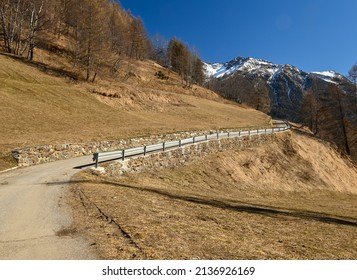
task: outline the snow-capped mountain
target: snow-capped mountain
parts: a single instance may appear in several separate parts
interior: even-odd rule
[[[339,86],[344,87],[352,84],[346,77],[334,71],[312,72],[305,72],[290,64],[275,64],[265,60],[246,57],[238,57],[226,63],[204,63],[205,76],[208,82],[213,77],[219,82],[224,84],[224,81],[229,80],[231,84],[235,76],[245,77],[254,82],[261,80],[265,81],[273,95],[274,105],[279,106],[281,96],[287,95],[288,99],[293,102],[297,99],[301,100],[306,90],[310,88],[313,80],[319,80]],[[345,88],[343,89],[348,91],[350,90]]]
[[[204,68],[208,86],[225,97],[240,103],[244,103],[256,109],[271,115],[276,118],[282,118],[308,125],[313,132],[317,133],[323,138],[335,142],[339,147],[352,155],[357,159],[357,136],[357,102],[356,89],[353,83],[342,75],[334,71],[314,72],[305,72],[290,64],[277,64],[261,59],[238,57],[226,63],[205,63]]]
[[[221,78],[229,76],[237,72],[247,72],[260,75],[269,78],[280,68],[280,66],[264,60],[251,58],[238,57],[226,63],[213,63],[215,64],[204,63],[204,67],[206,76],[209,77]]]
[[[205,75],[207,79],[213,77],[219,79],[226,78],[238,72],[244,74],[256,75],[261,77],[269,81],[273,81],[276,77],[284,71],[290,71],[295,75],[299,75],[305,77],[309,74],[314,75],[328,82],[337,84],[339,79],[346,78],[338,73],[334,71],[313,72],[309,73],[303,71],[289,64],[275,64],[271,62],[265,60],[252,58],[248,57],[238,57],[226,63],[204,63],[204,67]]]

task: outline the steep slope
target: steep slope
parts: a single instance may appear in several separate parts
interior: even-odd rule
[[[183,89],[179,78],[172,72],[168,81],[161,81],[153,74],[161,68],[151,61],[144,61],[132,66],[132,74],[126,81],[118,80],[102,80],[95,84],[89,83],[74,83],[64,78],[52,76],[42,72],[35,64],[28,64],[8,56],[0,55],[0,92],[1,100],[0,121],[1,125],[0,138],[0,157],[7,157],[1,160],[5,169],[13,164],[8,156],[12,149],[31,145],[86,142],[92,140],[119,139],[144,135],[158,134],[177,131],[216,129],[228,127],[267,126],[270,118],[266,115],[251,109],[247,109],[227,101],[216,94],[201,87],[194,87],[190,89]]]
[[[357,159],[357,97],[354,86],[348,79],[336,72],[331,71],[307,73],[289,64],[281,65],[258,59],[239,57],[229,62],[222,64],[205,65],[209,87],[228,98],[245,104],[278,118],[282,118],[308,125],[313,132],[324,139],[334,142],[344,151],[351,155],[355,159]]]
[[[90,173],[81,174],[73,190],[76,226],[79,232],[84,232],[93,240],[100,255],[110,259],[133,259],[137,258],[150,259],[356,259],[357,245],[357,172],[355,167],[332,147],[324,142],[313,137],[295,133],[285,133],[278,136],[275,142],[244,150],[232,149],[202,158],[185,166],[173,168],[154,170],[117,177],[96,176]],[[131,244],[119,233],[116,225],[120,226],[130,237]],[[112,222],[99,218],[97,206]]]

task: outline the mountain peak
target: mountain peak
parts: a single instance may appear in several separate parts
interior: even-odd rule
[[[215,63],[213,64],[205,63],[204,66],[207,78],[213,77],[218,78],[222,78],[226,76],[227,77],[237,72],[246,72],[263,76],[266,78],[270,78],[281,66],[265,60],[261,59],[257,59],[249,57],[243,57],[239,56],[228,62],[224,63]]]
[[[333,83],[337,83],[336,80],[347,79],[342,75],[335,71],[331,71],[313,72],[309,73],[305,72],[294,66],[290,64],[275,64],[269,61],[250,57],[245,57],[239,56],[226,63],[204,63],[204,68],[205,74],[208,79],[212,77],[219,79],[228,77],[237,73],[247,74],[261,77],[269,81],[273,80],[276,75],[282,72],[288,72],[304,76],[311,74],[327,82]]]

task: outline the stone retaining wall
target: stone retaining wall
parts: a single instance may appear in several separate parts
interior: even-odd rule
[[[65,159],[87,155],[90,155],[96,152],[102,152],[126,149],[141,146],[161,143],[165,141],[170,141],[192,137],[207,134],[216,133],[217,131],[214,130],[210,131],[206,131],[184,132],[154,136],[142,137],[130,139],[124,139],[112,141],[102,141],[85,143],[69,144],[44,145],[42,146],[28,147],[15,150],[12,153],[13,157],[17,160],[18,166],[28,166]],[[233,131],[237,131],[240,129],[229,129],[224,132]]]
[[[238,138],[229,138],[217,140],[211,140],[207,142],[201,142],[196,144],[173,149],[145,156],[129,159],[122,161],[118,161],[108,164],[104,169],[106,176],[113,177],[119,176],[125,173],[136,172],[140,172],[151,169],[157,170],[169,167],[174,167],[184,165],[195,160],[197,160],[205,156],[229,149],[232,150],[239,150],[260,145],[265,143],[274,141],[276,138],[276,134],[270,134],[266,135],[256,135]]]

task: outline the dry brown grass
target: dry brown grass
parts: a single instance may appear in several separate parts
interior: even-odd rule
[[[30,65],[8,56],[0,55],[0,91],[1,101],[0,122],[1,126],[0,137],[0,156],[7,156],[11,149],[32,145],[74,142],[87,142],[91,140],[118,139],[180,131],[214,129],[235,127],[262,126],[269,124],[269,117],[264,114],[254,110],[244,108],[224,100],[211,91],[198,87],[190,89],[184,89],[180,83],[179,78],[172,73],[168,81],[160,81],[153,75],[160,67],[149,61],[138,62],[131,67],[134,75],[125,81],[118,79],[99,80],[96,84],[74,83],[64,78],[52,76],[42,72],[34,65]],[[106,97],[102,94],[113,95],[118,97]],[[5,166],[4,161],[0,167]]]
[[[353,166],[326,144],[294,133],[292,136],[283,136],[275,143],[243,151],[226,151],[179,168],[128,175],[116,179],[99,177],[88,172],[80,174],[73,189],[72,201],[76,215],[77,228],[93,239],[102,258],[118,259],[357,259],[357,171]]]

